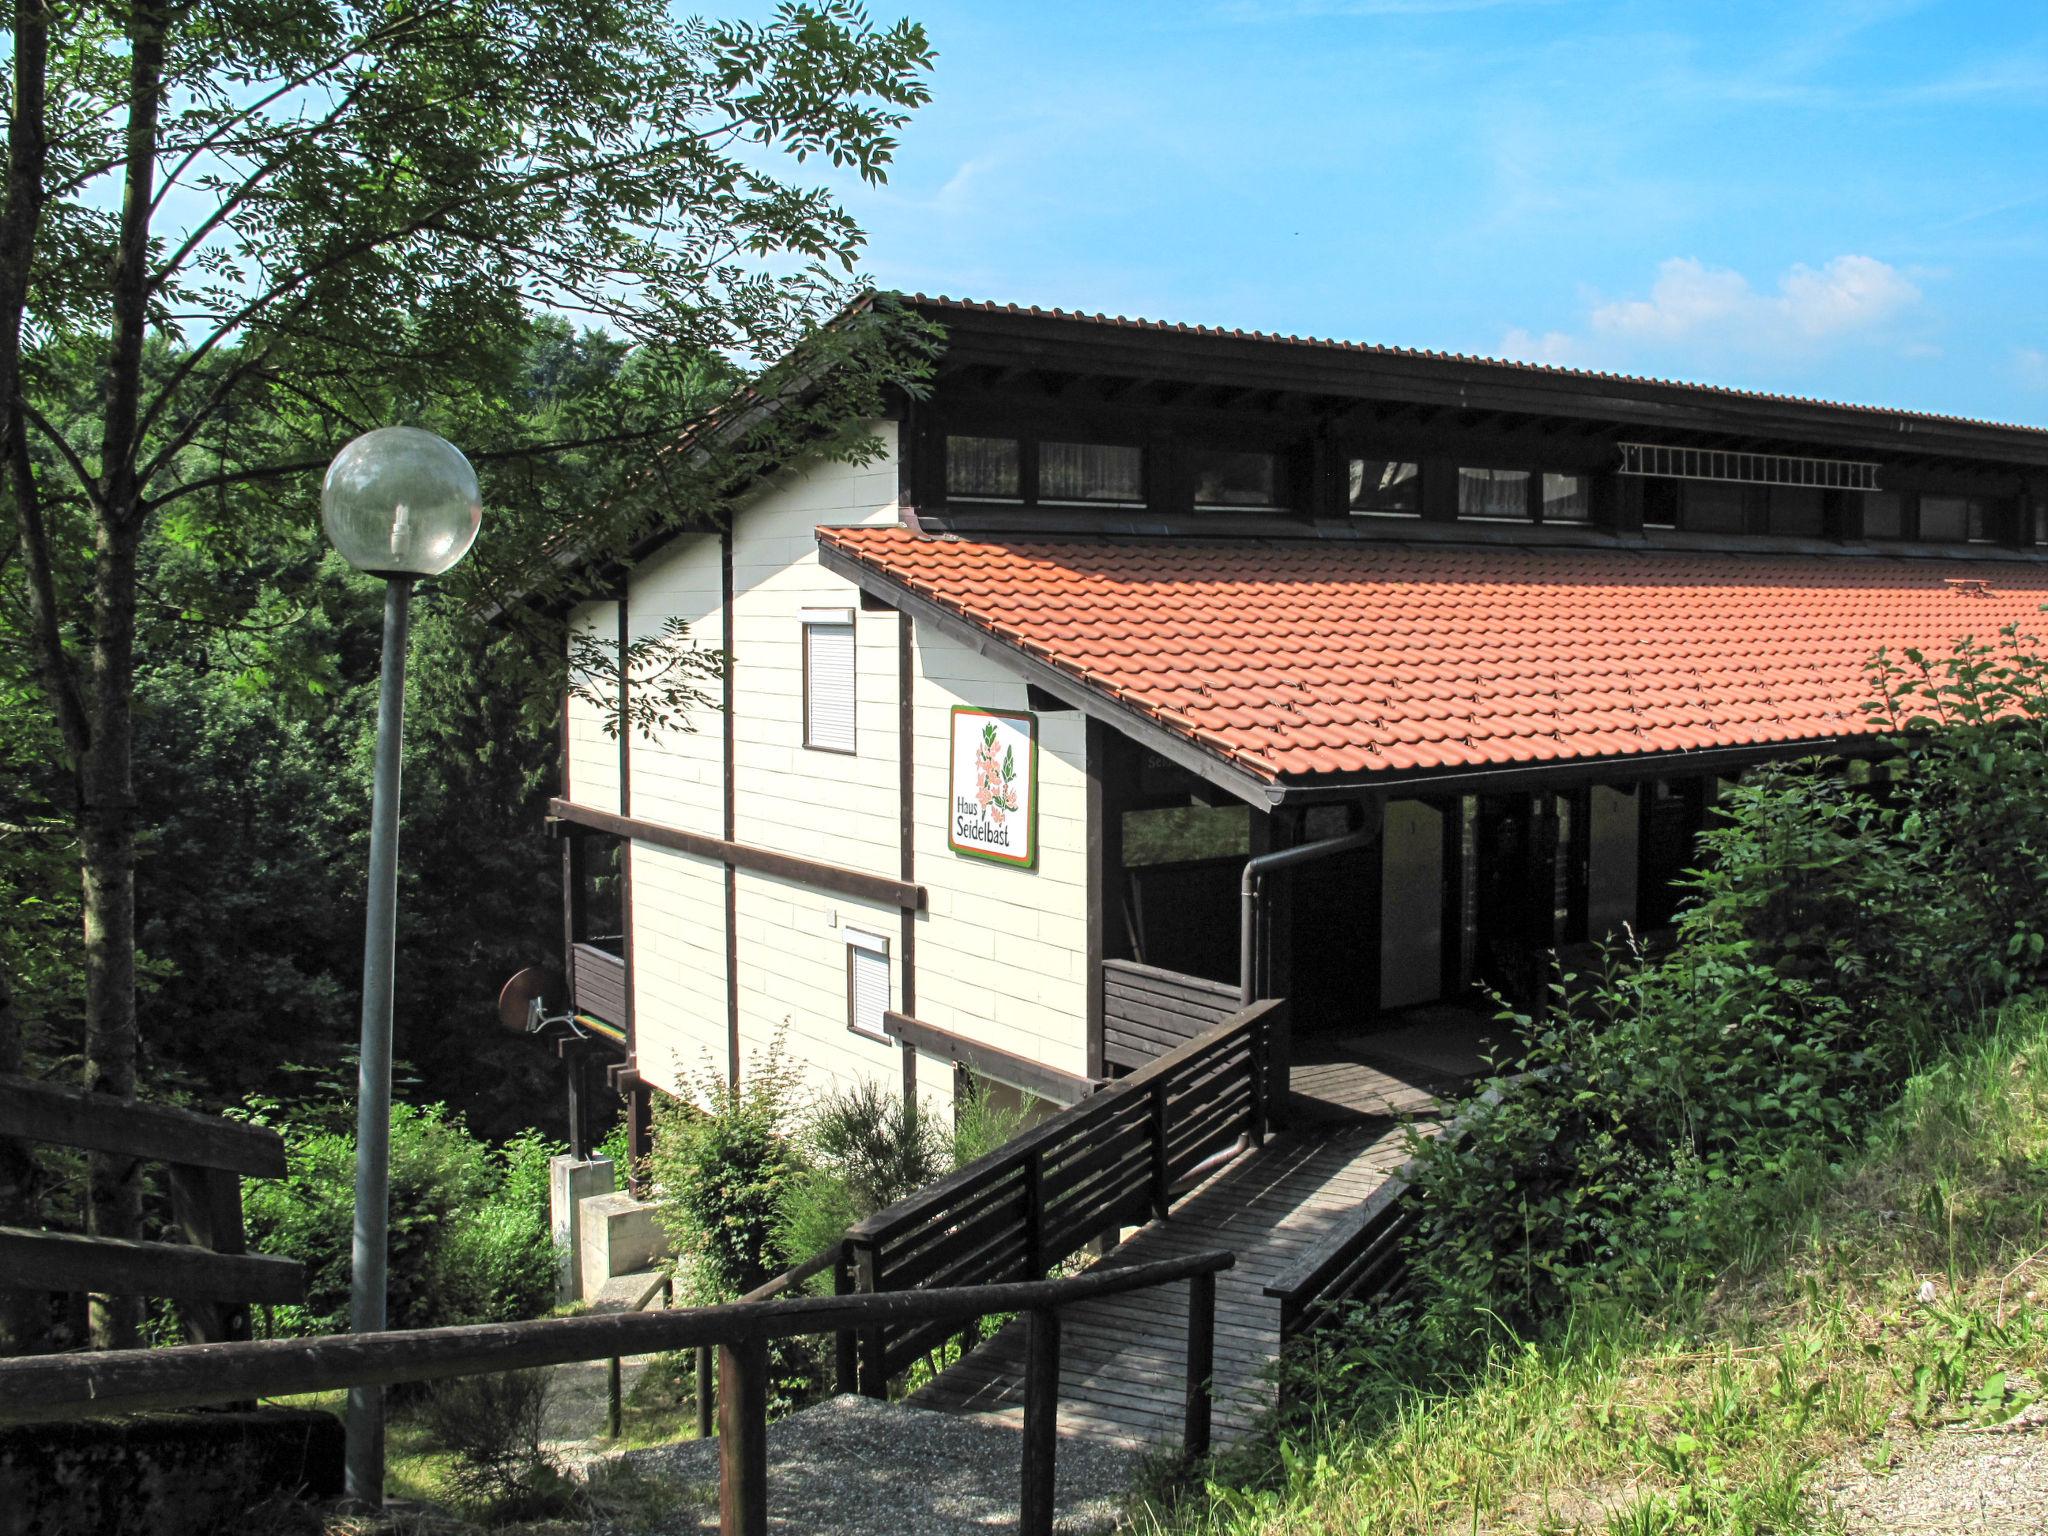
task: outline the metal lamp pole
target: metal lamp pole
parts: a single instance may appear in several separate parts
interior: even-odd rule
[[[359,1064],[359,1099],[349,1327],[354,1334],[381,1332],[386,1328],[389,1206],[388,1183],[392,1065],[392,1020],[397,908],[397,876],[405,672],[412,576],[394,576],[387,580],[373,782]],[[346,1414],[346,1486],[349,1497],[374,1507],[383,1501],[384,1436],[381,1386],[359,1386],[349,1389]]]
[[[458,450],[433,434],[410,428],[382,428],[355,439],[332,461],[323,487],[322,518],[330,539],[353,566],[386,579],[372,806],[359,1065],[359,1100],[350,1311],[352,1333],[384,1332],[387,1321],[392,1026],[405,669],[411,593],[419,577],[441,575],[464,556],[480,528],[481,506],[475,474]],[[351,1388],[346,1411],[346,1492],[353,1501],[376,1508],[383,1503],[384,1431],[381,1387]]]

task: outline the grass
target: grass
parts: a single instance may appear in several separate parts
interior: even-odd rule
[[[1582,1316],[1555,1341],[1500,1340],[1489,1366],[1471,1379],[1426,1390],[1393,1386],[1365,1342],[1324,1362],[1325,1380],[1383,1378],[1372,1422],[1313,1417],[1213,1465],[1201,1486],[1156,1495],[1138,1512],[1137,1529],[1179,1533],[1434,1532],[1609,1536],[1819,1536],[1841,1525],[1816,1488],[1816,1472],[1836,1457],[1882,1464],[1941,1426],[1996,1424],[2028,1408],[2043,1391],[2048,1357],[2048,1010],[2038,1004],[2010,1008],[1987,1035],[1915,1077],[1857,1157],[1838,1167],[1810,1167],[1730,1225],[1727,1266],[1715,1290],[1652,1317]]]

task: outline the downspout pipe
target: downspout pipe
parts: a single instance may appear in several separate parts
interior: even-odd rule
[[[1366,806],[1366,825],[1357,830],[1307,844],[1254,856],[1243,867],[1240,890],[1240,1002],[1247,1007],[1258,999],[1255,966],[1262,909],[1263,885],[1265,875],[1369,846],[1379,839],[1382,830],[1383,802],[1376,798]]]

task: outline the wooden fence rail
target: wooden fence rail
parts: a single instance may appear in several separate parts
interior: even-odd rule
[[[287,1171],[283,1140],[274,1130],[171,1107],[113,1098],[16,1076],[0,1076],[0,1136],[168,1165],[172,1225],[182,1242],[146,1242],[0,1226],[0,1289],[165,1297],[177,1302],[187,1336],[195,1344],[250,1338],[249,1304],[303,1301],[303,1270],[297,1262],[247,1253],[241,1186],[242,1177],[280,1178]]]
[[[857,1329],[885,1322],[907,1327],[957,1325],[995,1313],[1024,1313],[1032,1331],[1020,1483],[1021,1530],[1028,1536],[1048,1536],[1053,1527],[1060,1310],[1077,1303],[1190,1279],[1185,1450],[1193,1457],[1208,1451],[1215,1274],[1235,1263],[1226,1250],[1050,1280],[846,1296],[797,1296],[712,1307],[502,1324],[34,1357],[0,1361],[0,1426],[531,1368],[656,1351],[716,1347],[719,1352],[721,1530],[725,1536],[763,1536],[767,1528],[766,1475],[767,1342],[773,1339]]]

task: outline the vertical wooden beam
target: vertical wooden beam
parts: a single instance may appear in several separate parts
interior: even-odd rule
[[[1439,458],[1425,458],[1420,463],[1422,517],[1425,522],[1455,523],[1458,513],[1458,464],[1455,459]]]
[[[620,1357],[614,1356],[607,1360],[607,1438],[614,1441],[618,1440],[622,1434],[623,1400],[622,1363]]]
[[[1106,1074],[1104,1054],[1105,1011],[1103,965],[1109,946],[1109,894],[1121,869],[1120,823],[1111,824],[1118,813],[1106,779],[1111,767],[1111,730],[1092,716],[1084,720],[1086,876],[1085,937],[1086,1036],[1085,1043],[1085,1073],[1096,1079]]]
[[[720,530],[721,614],[722,837],[728,842],[736,841],[735,667],[733,646],[735,578],[732,516],[729,512],[726,525]],[[740,1079],[741,1047],[739,987],[737,973],[737,869],[728,863],[724,870],[724,937],[729,1083],[736,1085]]]
[[[898,703],[899,877],[907,885],[916,884],[915,681],[913,621],[907,614],[897,614],[898,657],[897,678]],[[900,916],[901,1012],[914,1016],[917,1008],[916,967],[917,913],[906,906]],[[917,1091],[917,1050],[906,1042],[901,1048],[902,1089],[905,1105],[915,1104]]]
[[[1044,1250],[1045,1201],[1043,1156],[1041,1151],[1035,1150],[1027,1155],[1022,1168],[1025,1208],[1025,1230],[1024,1279],[1034,1281],[1044,1278],[1048,1257]]]
[[[766,1340],[757,1337],[719,1347],[720,1536],[767,1536],[767,1488],[766,1427],[768,1356]]]
[[[1191,1462],[1207,1455],[1211,1442],[1217,1278],[1213,1271],[1190,1276],[1184,1420],[1184,1453]]]
[[[886,1334],[882,1325],[876,1324],[860,1332],[857,1348],[857,1387],[861,1395],[884,1400],[887,1394],[886,1350]],[[871,1243],[850,1243],[855,1288],[861,1293],[874,1294],[879,1288],[878,1256]]]
[[[714,1349],[707,1345],[695,1349],[695,1385],[697,1434],[700,1439],[710,1439],[715,1432],[716,1378]]]
[[[842,1394],[854,1393],[858,1387],[857,1334],[849,1328],[835,1333],[835,1392]],[[848,1245],[842,1241],[833,1269],[833,1294],[846,1295],[854,1291],[855,1283]]]
[[[168,1167],[174,1226],[181,1239],[192,1246],[228,1255],[247,1252],[240,1176],[224,1170],[174,1164]],[[178,1308],[188,1343],[197,1344],[248,1340],[253,1336],[249,1308],[245,1302],[185,1301]]]
[[[1026,1348],[1019,1532],[1024,1536],[1051,1536],[1054,1526],[1056,1479],[1057,1419],[1060,1358],[1060,1319],[1056,1309],[1029,1310],[1025,1318]]]
[[[1168,1077],[1163,1074],[1154,1079],[1149,1090],[1149,1123],[1151,1144],[1151,1202],[1155,1218],[1165,1220],[1170,1215],[1171,1187],[1169,1152],[1169,1128]]]

